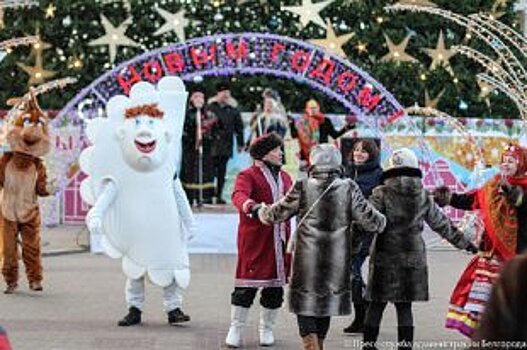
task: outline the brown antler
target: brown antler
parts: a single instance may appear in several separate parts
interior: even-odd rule
[[[30,94],[30,100],[29,100],[27,105],[26,106],[27,111],[32,114],[32,115],[37,114],[41,116],[46,116],[45,114],[40,107],[36,98],[35,91],[33,87],[31,87],[29,92]]]

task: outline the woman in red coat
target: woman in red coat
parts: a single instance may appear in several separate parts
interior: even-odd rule
[[[255,298],[258,288],[262,288],[260,299],[261,308],[259,329],[260,345],[268,346],[274,344],[274,339],[272,331],[279,309],[283,302],[283,287],[286,283],[289,274],[290,256],[286,254],[285,249],[290,233],[290,226],[289,222],[267,226],[261,223],[257,216],[258,203],[272,204],[284,196],[292,185],[292,178],[281,169],[283,159],[282,148],[283,142],[277,134],[271,133],[256,139],[250,147],[250,155],[255,160],[252,166],[240,172],[236,179],[232,199],[233,204],[238,208],[240,215],[237,244],[238,248],[238,258],[236,271],[235,288],[231,295],[231,325],[226,340],[227,346],[236,347],[241,346],[241,335],[242,329],[246,322],[249,309]]]

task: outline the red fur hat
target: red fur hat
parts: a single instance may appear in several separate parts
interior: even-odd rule
[[[252,143],[250,147],[249,152],[252,158],[256,160],[260,160],[267,154],[274,149],[283,145],[283,142],[279,135],[275,133],[268,133],[258,138]]]

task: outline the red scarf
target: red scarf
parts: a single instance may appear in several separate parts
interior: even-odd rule
[[[304,114],[296,123],[300,148],[301,153],[303,158],[309,162],[309,157],[311,149],[320,142],[320,126],[324,121],[324,115],[320,114],[312,115]]]
[[[501,175],[497,175],[476,192],[476,201],[475,206],[480,208],[485,226],[485,230],[494,248],[506,261],[512,259],[516,254],[517,245],[518,223],[517,211],[516,207],[508,203],[504,195],[500,191]],[[507,177],[509,184],[516,186],[521,186],[525,193],[527,190],[527,177]]]

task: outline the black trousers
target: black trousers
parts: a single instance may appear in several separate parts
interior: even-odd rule
[[[265,308],[272,309],[276,309],[281,307],[283,303],[284,297],[284,291],[282,287],[266,287],[262,288],[260,298],[260,305]],[[235,287],[234,291],[231,294],[231,304],[237,306],[248,308],[251,306],[256,296],[258,288],[242,287]]]
[[[330,326],[330,316],[324,317],[318,317],[297,315],[297,320],[299,331],[300,336],[303,337],[313,333],[317,334],[318,338],[324,339],[326,336]]]
[[[230,158],[229,156],[214,156],[213,159],[214,174],[216,179],[216,195],[217,199],[222,199],[223,190],[226,176],[227,164]]]
[[[377,302],[373,301],[369,303],[366,315],[365,324],[367,326],[374,327],[378,327],[380,326],[384,310],[387,304],[386,302]],[[412,306],[411,302],[396,302],[394,304],[396,308],[397,319],[399,327],[404,327],[413,326],[413,321]]]

